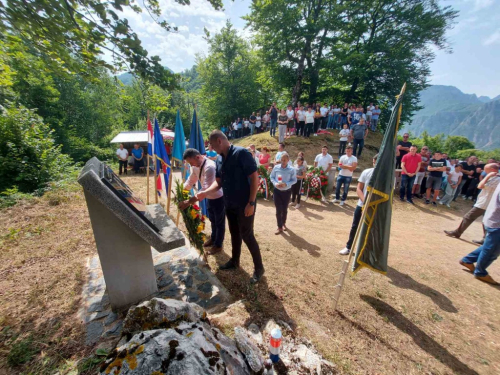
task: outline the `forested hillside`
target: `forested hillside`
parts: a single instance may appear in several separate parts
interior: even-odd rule
[[[500,147],[500,138],[495,136],[500,130],[498,119],[500,115],[500,96],[491,99],[487,97],[478,98],[475,94],[465,94],[455,87],[435,85],[423,90],[420,94],[420,104],[423,108],[415,113],[411,125],[405,128],[417,136],[421,135],[425,130],[430,136],[442,133],[446,135],[458,135],[466,137],[475,144],[477,148],[488,150]]]

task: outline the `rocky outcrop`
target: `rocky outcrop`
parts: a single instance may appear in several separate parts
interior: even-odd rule
[[[139,375],[162,374],[228,374],[243,375],[251,373],[244,357],[233,340],[224,335],[219,329],[212,327],[206,318],[206,312],[196,305],[180,301],[155,298],[150,301],[141,304],[130,309],[124,321],[124,333],[132,337],[124,344],[115,349],[108,357],[101,367],[101,374]]]
[[[123,323],[124,335],[120,341],[117,348],[113,350],[101,367],[99,375],[163,375],[176,374],[190,375],[213,374],[245,375],[256,374],[336,374],[335,365],[324,360],[309,341],[295,336],[291,326],[284,322],[271,320],[262,325],[262,329],[253,322],[246,328],[239,326],[234,327],[234,340],[223,334],[221,330],[211,324],[204,310],[197,305],[182,301],[154,298],[135,307],[131,307]],[[273,328],[278,328],[284,333],[280,356],[280,361],[270,367],[263,359],[269,359],[269,333]],[[236,304],[237,310],[243,307]],[[227,333],[228,325],[223,327]]]
[[[198,305],[177,300],[169,299],[154,298],[149,301],[144,302],[138,305],[130,308],[123,324],[123,333],[128,334],[134,334],[138,332],[159,328],[169,328],[174,327],[181,322],[196,322],[206,320],[206,312]]]
[[[240,327],[235,327],[234,331],[236,344],[238,348],[244,356],[249,366],[253,372],[258,373],[262,372],[264,361],[260,351],[256,344],[252,341],[244,328]]]

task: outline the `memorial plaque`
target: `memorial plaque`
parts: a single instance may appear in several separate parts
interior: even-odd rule
[[[165,252],[185,245],[185,237],[175,225],[159,204],[147,205],[104,163],[100,162],[97,158],[91,158],[81,171],[78,181],[83,187],[99,256],[111,305],[114,310],[120,310],[143,300],[158,291],[151,252],[151,246],[159,252]]]

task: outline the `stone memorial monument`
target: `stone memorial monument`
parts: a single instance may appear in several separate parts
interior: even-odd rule
[[[83,188],[106,286],[112,309],[116,311],[122,310],[147,298],[158,291],[151,249],[152,246],[157,252],[165,252],[185,245],[185,237],[159,204],[145,205],[132,191],[112,170],[109,166],[94,157],[88,161],[82,170],[78,179]]]

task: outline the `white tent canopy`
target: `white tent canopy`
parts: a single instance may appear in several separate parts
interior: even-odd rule
[[[110,143],[148,143],[148,131],[125,131],[120,133],[112,139]],[[164,139],[169,138],[174,139],[175,133],[171,131],[163,131],[162,129],[161,133]]]

